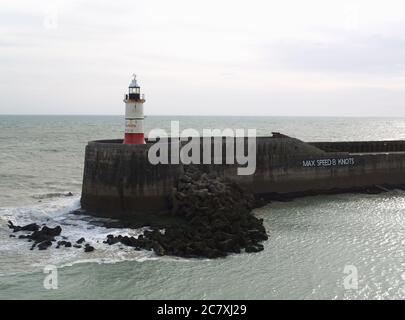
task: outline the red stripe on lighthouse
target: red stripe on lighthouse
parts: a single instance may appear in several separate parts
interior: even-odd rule
[[[146,144],[144,137],[144,133],[125,133],[124,142],[124,144]]]

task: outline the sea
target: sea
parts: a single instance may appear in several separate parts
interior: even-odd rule
[[[124,116],[24,116],[0,115],[0,299],[401,299],[405,298],[405,191],[395,190],[377,195],[351,194],[306,197],[287,202],[274,202],[253,211],[255,215],[263,219],[269,235],[262,252],[237,254],[219,259],[186,259],[168,256],[158,257],[148,251],[138,251],[118,244],[111,246],[102,243],[107,234],[140,235],[143,230],[105,228],[101,220],[84,215],[73,215],[72,211],[79,208],[83,171],[85,145],[89,140],[123,138]],[[273,132],[279,132],[307,141],[344,141],[405,139],[405,119],[395,118],[284,117],[177,116],[148,116],[145,121],[146,133],[155,127],[170,131],[171,121],[179,121],[180,130],[191,128],[201,131],[205,129],[256,129],[258,135],[269,136]],[[52,247],[45,251],[29,250],[30,245],[26,240],[10,237],[11,231],[7,225],[8,220],[20,225],[34,222],[51,226],[62,225],[64,235],[73,241],[83,237],[96,248],[94,252],[86,253],[81,249]]]

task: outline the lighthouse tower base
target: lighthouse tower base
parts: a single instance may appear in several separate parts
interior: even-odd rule
[[[145,143],[144,133],[136,133],[130,134],[126,133],[124,139],[123,143],[126,144],[145,144],[146,142]]]

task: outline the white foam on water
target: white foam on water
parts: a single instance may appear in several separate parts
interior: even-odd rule
[[[80,263],[115,263],[125,261],[145,261],[159,259],[153,252],[143,250],[137,251],[133,248],[119,244],[109,245],[104,243],[108,234],[137,237],[144,232],[146,228],[135,229],[123,228],[107,228],[93,223],[108,220],[82,215],[78,215],[70,213],[80,207],[80,197],[64,197],[59,199],[50,199],[30,207],[10,208],[0,208],[0,255],[1,259],[0,270],[0,275],[11,274],[36,270],[47,265],[54,265],[58,267],[70,266]],[[62,228],[62,234],[56,238],[57,242],[65,238],[73,244],[79,239],[84,237],[87,243],[94,247],[95,251],[88,253],[84,253],[84,248],[68,248],[62,247],[56,250],[56,241],[48,250],[40,251],[36,248],[29,251],[32,244],[25,239],[18,239],[19,234],[29,234],[24,232],[13,233],[7,226],[8,219],[17,225],[23,225],[31,223],[45,224],[51,228],[59,224]],[[16,238],[10,238],[9,234],[14,234]]]

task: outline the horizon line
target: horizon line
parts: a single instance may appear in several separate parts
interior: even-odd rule
[[[199,114],[192,115],[186,114],[174,114],[176,115],[168,114],[153,114],[149,115],[145,115],[145,118],[150,117],[158,116],[173,117],[292,117],[290,118],[296,117],[309,118],[307,117],[326,118],[405,118],[405,116],[389,116],[369,115],[365,116],[359,115],[246,115],[224,114],[209,114],[211,115]],[[0,113],[0,116],[107,116],[120,116],[124,117],[124,114],[79,114],[57,114],[35,113],[29,114],[31,113],[24,114]]]

